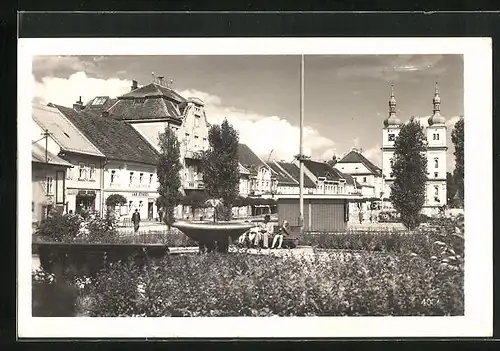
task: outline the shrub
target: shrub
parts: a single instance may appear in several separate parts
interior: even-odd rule
[[[71,241],[81,233],[80,231],[84,220],[82,216],[69,214],[62,215],[58,213],[54,213],[43,221],[36,232],[36,235],[56,242],[64,242]]]
[[[158,264],[151,262],[143,267],[139,267],[130,261],[112,265],[101,273],[89,289],[88,298],[88,315],[105,317],[126,316],[355,316],[403,315],[407,316],[428,315],[463,315],[463,270],[412,254],[399,255],[353,254],[317,253],[312,258],[287,256],[280,258],[270,255],[214,254],[168,257]]]
[[[127,200],[123,195],[119,194],[110,194],[106,199],[106,206],[114,209],[117,205],[122,205],[127,203]]]
[[[55,274],[50,274],[43,270],[40,269],[32,272],[32,316],[37,317],[70,317],[75,315],[76,307],[76,291],[74,286],[63,279],[56,279]]]

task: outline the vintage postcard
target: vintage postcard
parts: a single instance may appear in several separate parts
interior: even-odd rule
[[[490,38],[205,38],[143,39],[19,39],[18,190],[18,337],[121,337],[196,338],[431,337],[492,336],[492,50]]]

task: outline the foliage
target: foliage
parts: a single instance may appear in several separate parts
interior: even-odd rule
[[[395,316],[442,315],[464,315],[463,269],[456,265],[443,264],[436,259],[427,259],[410,252],[398,256],[372,253],[356,254],[332,252],[326,253],[317,252],[311,257],[232,254],[228,255],[214,254],[165,257],[165,261],[158,263],[150,262],[141,268],[131,261],[114,264],[102,272],[89,289],[89,298],[88,315],[103,317],[128,316],[370,316],[391,315]]]
[[[66,242],[78,236],[82,233],[82,227],[84,223],[83,217],[79,215],[65,214],[64,215],[54,212],[43,221],[41,223],[35,233],[37,236],[42,237],[55,242]]]
[[[464,194],[464,120],[462,117],[455,125],[453,130],[451,136],[452,141],[455,147],[454,155],[455,157],[455,164],[454,177],[457,187],[458,196],[463,206]]]
[[[425,186],[427,178],[427,160],[425,156],[426,146],[426,139],[423,128],[417,120],[413,119],[408,123],[401,126],[400,132],[395,141],[395,149],[393,159],[392,175],[395,180],[391,186],[391,191],[390,200],[394,208],[400,213],[402,222],[409,230],[418,227],[420,219],[420,213],[425,201]]]
[[[205,187],[209,198],[219,198],[223,200],[224,205],[229,211],[217,211],[224,212],[225,220],[231,220],[231,208],[239,193],[239,173],[238,150],[239,137],[237,131],[228,122],[226,118],[221,125],[212,125],[208,136],[210,147],[203,155],[201,165]]]
[[[113,208],[117,207],[115,206],[126,204],[127,202],[126,198],[123,195],[119,194],[110,194],[106,199],[106,206]]]
[[[200,208],[204,208],[206,205],[207,196],[205,192],[197,191],[193,191],[185,195],[182,199],[182,204],[186,206],[190,206],[192,211],[193,219],[195,215],[195,210]]]
[[[158,190],[159,196],[155,204],[161,209],[164,214],[164,222],[170,227],[175,220],[174,215],[175,207],[180,204],[182,196],[180,190],[181,186],[180,173],[182,169],[182,165],[180,161],[180,146],[176,135],[168,126],[164,132],[159,134],[160,155],[158,160],[157,171],[159,186]]]
[[[56,279],[55,274],[50,274],[42,269],[32,271],[32,317],[70,317],[75,315],[76,301],[76,291],[74,285],[67,282],[61,279]]]
[[[456,201],[455,200],[455,196],[458,195],[458,185],[453,174],[449,172],[446,173],[447,199],[447,203],[450,207],[454,207]]]

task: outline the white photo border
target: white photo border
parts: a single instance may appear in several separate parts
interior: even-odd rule
[[[492,38],[144,38],[49,38],[45,39],[18,39],[18,234],[17,270],[18,278],[18,337],[43,338],[169,338],[184,337],[188,338],[253,337],[263,338],[366,337],[487,337],[493,334],[493,271],[492,170]],[[461,54],[464,59],[465,170],[465,315],[457,317],[279,317],[279,324],[275,317],[127,318],[48,318],[31,316],[31,222],[30,202],[31,196],[31,132],[31,105],[33,89],[32,56],[48,55],[286,55],[316,55],[419,54]]]

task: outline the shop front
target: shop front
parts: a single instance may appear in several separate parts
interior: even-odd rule
[[[158,215],[157,210],[156,203],[156,199],[159,194],[152,192],[112,192],[106,191],[104,197],[105,199],[109,196],[113,194],[119,194],[124,196],[127,200],[125,205],[120,208],[120,217],[131,217],[133,212],[137,209],[140,215],[142,221],[147,220],[156,220]]]
[[[96,189],[74,189],[69,188],[67,191],[66,213],[76,213],[80,214],[84,212],[99,212],[100,208],[100,190]]]

